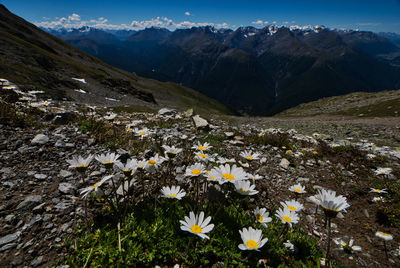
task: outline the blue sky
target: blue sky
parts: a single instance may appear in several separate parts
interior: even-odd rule
[[[52,27],[74,27],[86,24],[113,29],[139,29],[152,26],[167,27],[171,29],[184,27],[199,26],[209,24],[218,27],[227,27],[235,29],[240,26],[251,26],[262,27],[267,24],[288,25],[324,25],[331,28],[338,28],[368,30],[378,32],[383,31],[400,33],[400,0],[356,0],[352,1],[338,0],[288,0],[284,1],[256,0],[241,1],[237,0],[204,0],[200,1],[190,0],[183,1],[173,0],[78,0],[63,1],[59,0],[0,0],[9,10],[25,19],[38,25]]]

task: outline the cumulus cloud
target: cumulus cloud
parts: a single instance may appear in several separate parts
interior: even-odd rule
[[[252,24],[260,26],[265,25],[266,25],[270,22],[266,21],[264,21],[260,19],[257,20],[252,22]]]
[[[102,17],[96,18],[98,19],[83,20],[79,15],[75,13],[67,17],[57,18],[54,20],[48,20],[34,23],[36,26],[51,29],[76,29],[80,28],[84,26],[89,26],[94,28],[110,30],[140,30],[151,27],[166,28],[172,30],[179,28],[187,28],[205,26],[212,26],[218,28],[230,28],[229,24],[225,22],[223,23],[201,22],[192,22],[187,20],[180,22],[174,22],[173,20],[166,17],[158,17],[147,20],[140,20],[142,21],[134,20],[127,24],[110,24],[106,18]]]
[[[191,16],[191,13],[188,11],[187,10],[184,14],[187,16]]]

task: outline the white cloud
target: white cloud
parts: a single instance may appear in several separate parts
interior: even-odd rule
[[[72,15],[68,17],[68,20],[71,21],[80,21],[81,19],[79,15],[74,13]]]
[[[172,30],[179,28],[187,28],[205,26],[213,26],[217,28],[230,28],[229,24],[225,22],[221,23],[201,22],[193,22],[189,21],[175,22],[173,20],[166,17],[158,17],[148,20],[141,20],[143,21],[134,20],[128,24],[110,24],[106,18],[102,17],[96,18],[98,19],[83,20],[79,15],[74,13],[66,18],[65,17],[57,18],[53,21],[49,20],[38,22],[33,22],[36,26],[45,28],[54,29],[75,29],[80,28],[84,26],[88,26],[100,29],[115,30],[141,30],[147,28],[153,27],[166,28]]]
[[[191,16],[191,13],[188,11],[187,10],[184,14],[187,16]]]
[[[266,21],[264,21],[260,19],[257,20],[252,22],[252,24],[260,26],[265,25],[266,25],[270,22]]]

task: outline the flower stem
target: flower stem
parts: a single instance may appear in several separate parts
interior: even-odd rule
[[[327,252],[326,254],[328,258],[329,256],[330,251],[331,237],[331,217],[327,217],[328,229],[328,238],[327,236],[328,241],[327,241],[328,243],[327,248]]]

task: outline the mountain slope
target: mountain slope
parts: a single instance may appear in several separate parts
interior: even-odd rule
[[[48,96],[59,99],[64,98],[70,98],[83,103],[103,104],[117,106],[130,104],[144,106],[156,109],[165,105],[183,109],[192,107],[196,109],[218,113],[226,113],[230,111],[222,105],[190,89],[174,83],[164,83],[150,79],[146,79],[110,66],[96,58],[81,51],[66,42],[51,35],[11,13],[2,5],[0,5],[0,73],[2,77],[11,81],[25,90],[44,90]],[[96,32],[95,37],[108,37],[101,32]],[[71,78],[84,78],[86,83],[79,82]],[[88,34],[89,38],[94,35]]]

